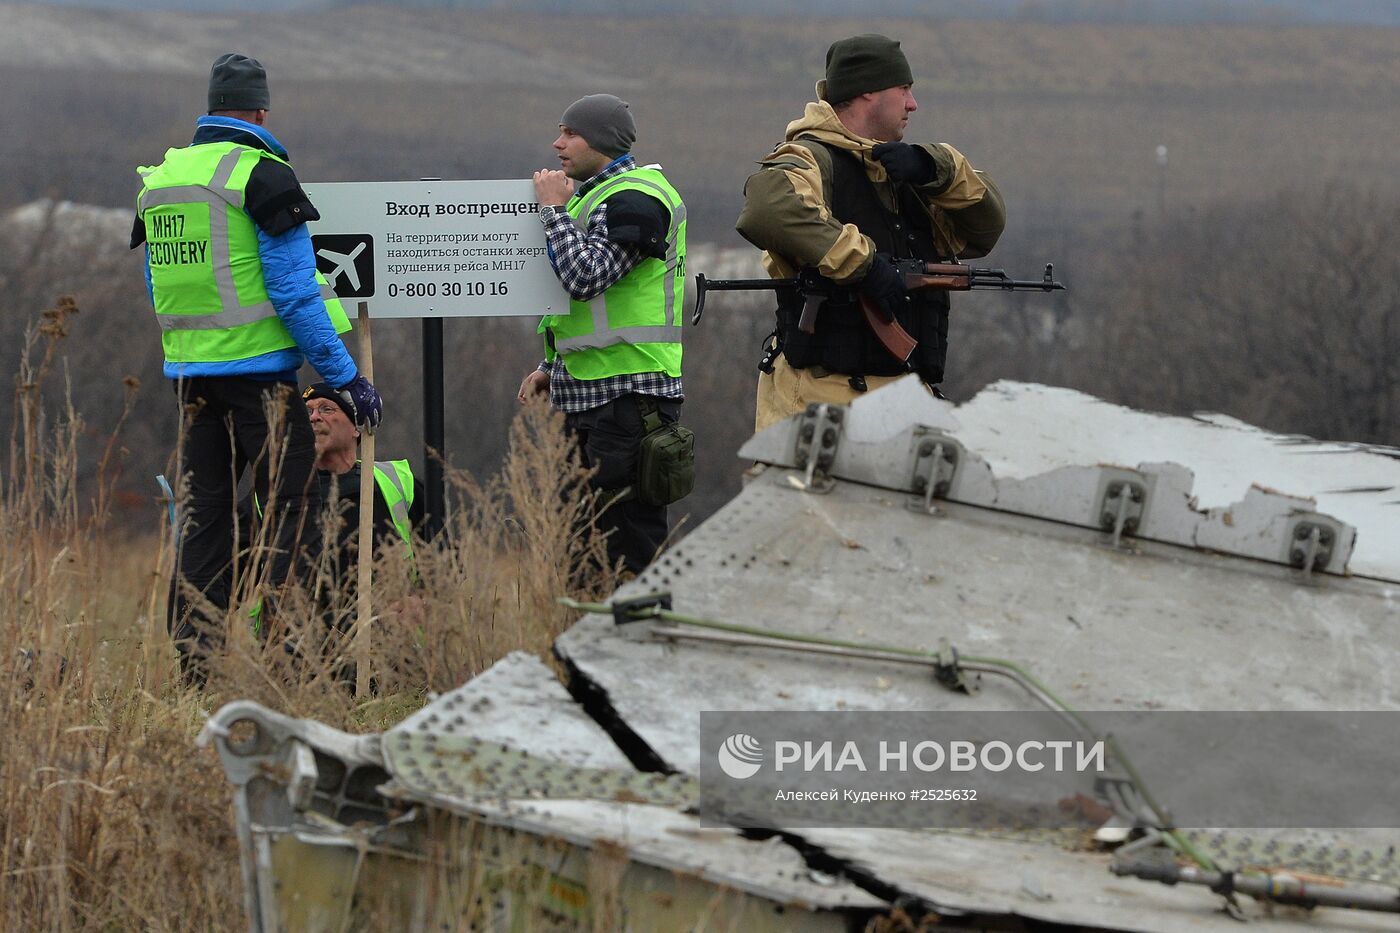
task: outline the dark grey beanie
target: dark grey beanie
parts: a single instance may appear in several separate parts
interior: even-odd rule
[[[827,51],[825,99],[835,104],[851,99],[863,93],[874,92],[913,83],[912,72],[898,41],[876,34],[866,34],[836,41]]]
[[[270,96],[265,69],[257,60],[237,53],[226,53],[215,60],[211,69],[208,93],[208,111],[233,110],[238,111],[268,109],[270,105]]]
[[[627,103],[610,94],[595,94],[584,97],[570,105],[564,112],[559,124],[582,136],[592,149],[614,158],[630,151],[636,137],[635,124]]]

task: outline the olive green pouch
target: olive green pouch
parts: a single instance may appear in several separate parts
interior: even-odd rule
[[[695,481],[694,448],[694,433],[678,423],[663,424],[654,401],[642,395],[638,401],[646,433],[640,445],[637,493],[639,501],[649,506],[664,506],[677,501],[691,492]]]

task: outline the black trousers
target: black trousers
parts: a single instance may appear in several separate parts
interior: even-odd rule
[[[618,491],[637,482],[640,445],[645,433],[636,394],[627,394],[596,408],[566,415],[565,430],[577,440],[584,465],[598,470],[591,481],[595,489],[605,493]],[[645,506],[633,496],[609,506],[598,516],[599,529],[609,533],[607,540],[609,561],[614,565],[620,559],[628,572],[638,574],[651,562],[667,537],[669,530],[666,506]],[[673,423],[678,420],[681,402],[654,397],[662,423]]]
[[[178,645],[185,674],[199,678],[212,639],[216,639],[230,603],[237,532],[235,525],[237,485],[245,470],[252,470],[252,487],[262,508],[263,534],[254,529],[250,540],[269,544],[272,550],[252,553],[241,567],[258,580],[266,567],[266,578],[275,588],[286,581],[299,560],[310,561],[319,553],[319,488],[316,482],[314,438],[304,404],[294,384],[261,381],[243,377],[194,377],[174,383],[182,405],[183,438],[179,468],[188,483],[168,615],[168,629]],[[213,607],[204,611],[180,584],[181,578]],[[260,619],[269,619],[273,606],[264,603]]]

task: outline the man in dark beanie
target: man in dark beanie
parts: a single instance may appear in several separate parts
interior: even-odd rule
[[[359,545],[361,460],[360,451],[361,430],[355,425],[354,408],[327,383],[317,382],[301,392],[315,438],[317,478],[322,509],[321,526],[326,535],[320,568],[329,572],[329,583],[321,593],[327,626],[348,632],[356,604]],[[407,460],[377,460],[372,465],[374,484],[371,537],[376,552],[392,549],[402,555],[411,574],[417,575],[414,538],[431,539],[433,528],[426,520],[424,491]],[[396,601],[379,608],[396,614],[406,609],[407,603]],[[353,684],[353,664],[340,671]],[[421,612],[421,601],[414,598],[412,612]]]
[[[780,297],[775,330],[766,342],[758,389],[756,423],[758,430],[803,410],[810,403],[847,404],[858,395],[914,371],[934,391],[944,376],[949,306],[947,293],[930,289],[907,293],[890,260],[916,258],[931,261],[985,256],[1005,227],[1004,205],[994,183],[949,144],[911,144],[903,141],[910,114],[916,111],[911,67],[897,40],[868,33],[837,41],[828,48],[825,74],[803,116],[788,125],[784,143],[763,159],[745,186],[745,204],[736,226],[741,235],[765,251],[764,264],[774,278],[816,273],[833,286],[816,315],[813,333],[798,328],[805,301],[797,293]],[[906,364],[887,351],[865,321],[858,302],[863,294],[900,323],[918,343]]]
[[[568,309],[545,317],[539,327],[545,343],[545,360],[520,383],[519,399],[522,403],[546,393],[555,407],[565,413],[566,430],[577,440],[585,465],[596,469],[592,482],[606,506],[599,516],[611,561],[637,574],[653,559],[669,533],[666,505],[680,495],[656,493],[655,477],[641,476],[643,437],[677,421],[683,397],[681,375],[686,213],[681,198],[658,166],[638,166],[630,153],[637,131],[627,103],[610,94],[593,94],[576,101],[564,111],[553,146],[563,171],[540,170],[533,177],[553,269],[571,298]]]
[[[284,148],[266,128],[270,99],[265,69],[256,59],[230,52],[213,62],[208,87],[208,115],[199,118],[191,145],[168,150],[161,164],[137,168],[142,180],[130,247],[144,246],[146,278],[163,342],[165,373],[182,405],[180,461],[182,525],[168,620],[187,678],[201,684],[207,672],[205,660],[231,610],[235,491],[239,477],[247,468],[271,531],[270,556],[246,571],[276,587],[289,580],[295,556],[314,555],[318,497],[314,480],[314,439],[307,412],[296,391],[298,369],[308,361],[354,410],[356,422],[373,429],[383,409],[376,389],[360,374],[337,334],[350,328],[344,309],[317,270],[306,222],[320,218],[300,186]]]
[[[303,390],[302,395],[315,439],[315,461],[323,507],[336,509],[340,533],[336,548],[340,581],[353,581],[352,571],[358,551],[357,542],[352,542],[359,529],[360,446],[361,432],[355,422],[353,406],[327,383],[317,381]],[[407,460],[380,460],[373,464],[375,484],[372,532],[377,547],[387,539],[397,539],[410,559],[413,555],[412,545],[415,533],[421,537],[431,532],[425,521],[425,495]]]

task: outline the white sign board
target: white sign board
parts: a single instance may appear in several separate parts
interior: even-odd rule
[[[531,180],[461,180],[335,183],[311,183],[303,186],[322,218],[309,224],[319,269],[353,315],[353,302],[367,301],[371,318],[537,315],[568,312],[568,300],[550,265]]]

